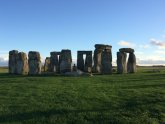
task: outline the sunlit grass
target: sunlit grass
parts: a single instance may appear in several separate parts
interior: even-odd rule
[[[158,124],[161,123],[165,123],[165,74],[163,70],[159,73],[147,73],[142,68],[139,73],[133,74],[127,74],[99,75],[91,77],[74,77],[52,76],[35,76],[31,77],[27,76],[14,76],[3,73],[0,74],[0,123],[7,123],[15,124],[19,123],[28,124],[35,124],[58,123],[56,124],[74,123],[78,124],[83,123],[131,123],[137,123],[141,124],[152,123]]]

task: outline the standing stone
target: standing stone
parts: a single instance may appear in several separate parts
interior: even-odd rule
[[[16,69],[17,67],[17,72],[15,73],[23,75],[27,75],[29,70],[28,66],[28,62],[26,53],[22,52],[19,52],[17,57],[17,61],[16,65],[17,63]]]
[[[101,73],[104,74],[112,74],[112,56],[111,49],[106,49],[102,52],[102,56],[101,67]]]
[[[60,66],[59,68],[60,64],[59,66],[60,61],[60,57],[59,53],[60,54],[59,52],[51,52],[50,55],[51,53],[50,62],[50,71],[53,72],[58,73],[59,71],[59,70]],[[58,59],[58,54],[59,55],[59,57]]]
[[[17,61],[18,51],[16,50],[11,50],[13,51],[9,51],[9,73],[12,74],[16,74],[17,72]]]
[[[46,57],[44,67],[44,72],[50,72],[50,57]]]
[[[135,73],[136,71],[136,58],[134,53],[130,53],[129,56],[127,66],[127,72],[130,73]]]
[[[94,67],[93,68],[95,73],[101,73],[101,68],[102,64],[101,59],[102,61],[102,53],[104,50],[105,49],[110,49],[113,47],[109,45],[100,44],[96,44],[95,46],[94,57]]]
[[[29,60],[28,58],[29,68],[29,74],[31,75],[40,74],[41,72],[41,65],[42,67],[41,60],[40,53],[35,51],[30,51],[28,55]]]
[[[95,49],[94,54],[94,72],[96,73],[100,73],[101,71],[101,59],[102,53],[102,49]]]
[[[127,54],[124,52],[117,52],[117,71],[119,74],[126,73],[127,73],[127,67],[126,62]]]
[[[92,72],[92,51],[86,51],[85,54],[86,52],[86,57],[85,62],[84,71],[90,73]]]
[[[78,51],[77,54],[77,68],[82,71],[84,71],[84,69],[85,65],[84,65],[83,52],[82,51]]]
[[[61,51],[60,62],[60,72],[63,73],[67,72],[71,72],[72,70],[71,66],[72,62],[71,50],[66,49],[68,50],[63,50]]]

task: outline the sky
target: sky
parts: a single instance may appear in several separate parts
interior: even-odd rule
[[[0,0],[0,65],[6,65],[8,60],[8,52],[13,49],[28,53],[30,51],[39,51],[43,60],[48,56],[50,56],[50,51],[61,51],[61,49],[68,49],[72,50],[72,56],[75,61],[77,57],[77,50],[94,50],[94,44],[103,44],[112,45],[113,64],[116,64],[116,54],[119,49],[130,47],[135,49],[135,54],[137,58],[137,65],[144,65],[165,64],[165,6],[165,0]]]

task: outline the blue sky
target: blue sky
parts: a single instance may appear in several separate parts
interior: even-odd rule
[[[44,59],[52,51],[61,51],[61,49],[72,49],[73,58],[76,59],[76,54],[77,50],[94,50],[94,44],[99,43],[112,45],[113,61],[116,62],[116,53],[120,47],[130,47],[135,48],[138,64],[165,64],[165,15],[164,17],[165,9],[165,0],[0,0],[0,65],[4,64],[8,58],[8,51],[15,49],[28,53],[31,50],[39,51]]]

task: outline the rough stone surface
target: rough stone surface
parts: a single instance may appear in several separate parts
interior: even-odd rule
[[[28,62],[26,53],[22,52],[19,52],[17,58],[17,64],[16,68],[17,66],[17,70],[16,74],[27,75],[29,71]]]
[[[127,66],[127,72],[130,73],[135,73],[136,71],[136,58],[134,53],[130,53],[129,56]]]
[[[85,62],[84,71],[89,73],[92,72],[92,51],[87,51],[85,52],[86,54]]]
[[[44,72],[50,72],[51,71],[50,68],[50,57],[46,57],[44,65]]]
[[[102,53],[102,49],[95,49],[94,52],[94,68],[93,66],[94,70],[95,73],[100,73],[101,71],[101,59]]]
[[[112,54],[110,49],[105,49],[102,53],[101,67],[101,73],[104,74],[112,74]]]
[[[28,59],[29,69],[29,74],[31,75],[40,74],[41,72],[41,68],[42,64],[41,66],[41,60],[40,53],[35,51],[30,51],[28,55]]]
[[[63,73],[67,72],[71,72],[72,70],[71,66],[72,62],[71,50],[66,49],[68,50],[63,50],[61,51],[60,62],[60,72]]]
[[[9,73],[12,74],[16,74],[17,72],[17,61],[18,51],[16,50],[11,50],[13,51],[9,51]]]
[[[102,62],[102,52],[105,50],[111,50],[112,46],[108,45],[100,44],[95,44],[94,58],[94,62],[93,71],[96,73],[101,73],[101,68],[102,64],[101,60]]]
[[[122,48],[118,50],[121,52],[132,53],[134,53],[134,49],[130,48]]]
[[[127,66],[126,62],[127,54],[124,52],[117,52],[117,73],[122,74],[123,73],[127,73]]]
[[[84,52],[80,51],[77,51],[77,68],[82,71],[84,71],[85,63],[84,65],[84,60],[83,56]]]
[[[60,71],[60,52],[51,52],[50,55],[51,55],[50,60],[50,71],[52,72],[59,73]]]
[[[77,68],[82,71],[88,72],[92,72],[92,51],[78,51],[77,54]],[[86,55],[85,62],[84,61],[83,55]]]
[[[98,49],[111,49],[113,47],[111,45],[99,44],[95,44],[95,48]]]

